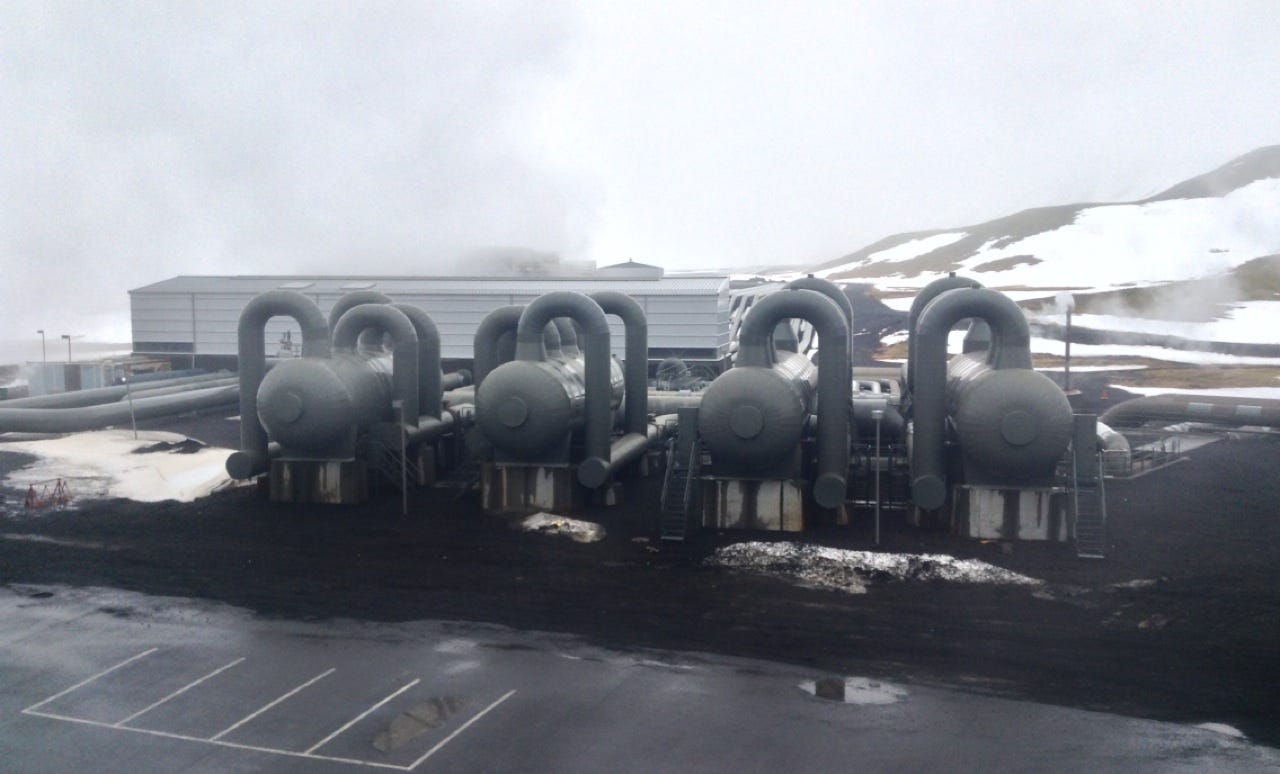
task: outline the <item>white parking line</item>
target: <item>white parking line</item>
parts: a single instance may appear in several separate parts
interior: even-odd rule
[[[225,729],[206,741],[215,742],[267,711],[313,684],[335,672],[336,668],[331,668],[283,695]]]
[[[159,648],[151,648],[94,675],[70,687],[23,710],[22,713],[31,713],[38,708],[72,692],[110,673],[157,651]]]
[[[115,723],[113,727],[122,727],[133,720],[208,680],[224,671],[233,667],[244,661],[243,656],[224,666],[219,668],[146,707]]]
[[[306,750],[304,754],[311,754],[332,740],[379,708],[420,682],[420,678],[415,678],[414,680],[375,704]]]
[[[492,703],[430,749],[414,762],[406,767],[405,770],[411,771],[424,762],[469,727],[515,694],[517,690],[513,689]]]

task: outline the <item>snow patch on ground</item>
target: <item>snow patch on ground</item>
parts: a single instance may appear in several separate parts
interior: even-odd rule
[[[789,580],[803,586],[857,594],[866,593],[868,580],[937,581],[956,583],[1018,585],[1039,585],[1041,581],[976,560],[933,554],[897,554],[841,549],[788,542],[745,542],[719,548],[706,562],[715,566],[746,570]]]
[[[522,529],[527,532],[540,532],[546,534],[565,535],[577,542],[589,543],[601,540],[605,537],[605,530],[600,524],[565,517],[544,512],[540,512],[528,517],[521,523]]]
[[[849,677],[844,679],[844,702],[848,704],[863,705],[885,705],[897,703],[909,695],[906,689],[882,681],[861,677]],[[817,695],[817,681],[803,681],[799,687],[811,695]]]
[[[1133,357],[1172,362],[1202,365],[1280,365],[1280,358],[1234,355],[1200,351],[1178,350],[1155,346],[1139,345],[1100,345],[1073,343],[1071,349],[1072,357]],[[1065,356],[1065,344],[1061,341],[1032,337],[1030,346],[1032,353]]]
[[[1227,724],[1212,722],[1197,724],[1195,727],[1231,737],[1241,739],[1245,738],[1245,734],[1237,729]]]
[[[187,438],[179,434],[159,431],[139,431],[136,440],[132,431],[119,429],[80,433],[42,440],[0,443],[0,449],[38,457],[37,462],[10,474],[5,481],[11,487],[25,489],[33,484],[38,492],[45,483],[59,479],[66,481],[72,498],[92,497],[121,498],[144,502],[171,500],[188,502],[207,495],[230,480],[224,467],[231,450],[206,447],[190,453]],[[135,453],[157,444],[171,444],[173,450],[148,453]]]
[[[1113,383],[1111,387],[1135,394],[1146,396],[1168,394],[1176,394],[1198,396],[1212,396],[1263,399],[1280,399],[1280,385],[1273,387],[1212,388],[1200,389],[1188,389],[1161,387],[1140,387]]]

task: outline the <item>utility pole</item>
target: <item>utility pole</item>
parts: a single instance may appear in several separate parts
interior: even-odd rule
[[[42,365],[47,364],[46,339],[44,330],[41,329],[36,332],[40,335],[42,344]]]

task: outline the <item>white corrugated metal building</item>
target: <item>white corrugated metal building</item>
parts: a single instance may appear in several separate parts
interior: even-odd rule
[[[704,274],[665,276],[661,268],[631,262],[599,269],[594,274],[570,276],[427,277],[391,276],[179,276],[129,291],[134,353],[172,357],[178,365],[235,367],[238,318],[249,300],[268,290],[290,289],[311,297],[326,315],[339,298],[353,290],[374,290],[397,301],[419,306],[433,318],[441,333],[442,357],[453,365],[472,360],[473,337],[481,320],[495,308],[511,304],[526,304],[544,293],[563,289],[588,293],[600,290],[616,290],[631,296],[647,311],[651,361],[672,355],[694,362],[722,364],[729,353],[730,325],[729,279],[723,275]],[[266,339],[268,354],[285,353],[290,344],[295,351],[300,343],[300,330],[290,318],[276,317],[267,326]],[[623,326],[618,319],[610,315],[612,349],[620,358],[623,353]]]

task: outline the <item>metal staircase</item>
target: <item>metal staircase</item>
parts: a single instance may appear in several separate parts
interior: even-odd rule
[[[380,438],[370,438],[367,444],[367,465],[398,490],[402,487],[402,478],[406,479],[410,488],[421,479],[421,473],[416,462],[403,459],[399,446]]]
[[[1075,517],[1075,556],[1084,559],[1105,559],[1107,554],[1107,505],[1106,486],[1103,482],[1100,457],[1095,454],[1071,454],[1071,503]]]
[[[696,409],[681,409],[678,431],[669,448],[661,498],[662,517],[660,527],[660,537],[662,541],[680,542],[686,539],[690,526],[690,513],[700,465],[701,451],[697,436]]]

